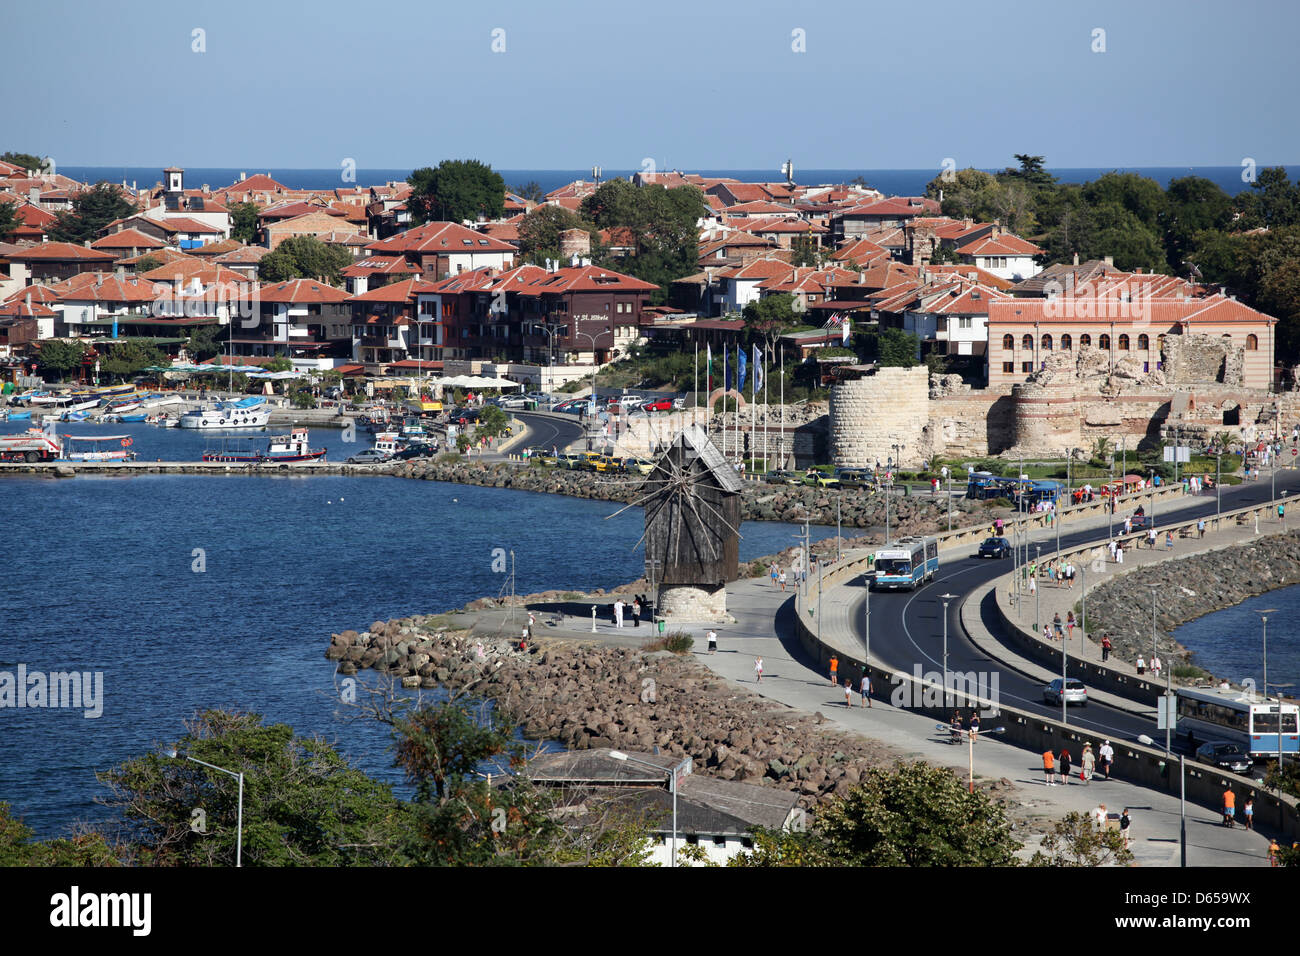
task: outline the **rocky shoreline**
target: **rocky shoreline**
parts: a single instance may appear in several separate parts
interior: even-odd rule
[[[631,476],[610,476],[549,468],[475,462],[411,461],[396,467],[392,473],[398,477],[466,484],[625,503],[636,500],[640,480]],[[794,522],[809,516],[812,524],[835,525],[838,499],[842,527],[882,530],[885,524],[885,502],[883,496],[869,495],[865,489],[828,489],[805,486],[782,486],[760,483],[746,486],[742,499],[742,519],[751,520]],[[899,534],[933,533],[947,528],[948,518],[939,498],[933,499],[927,494],[895,495],[889,505],[891,530]],[[967,516],[974,513],[991,522],[996,518],[1009,516],[1011,510],[956,497],[954,527],[970,523]]]
[[[1279,588],[1300,583],[1300,534],[1290,532],[1191,556],[1163,561],[1144,567],[1141,576],[1132,573],[1089,591],[1089,636],[1098,641],[1104,631],[1109,633],[1117,656],[1128,661],[1151,651],[1151,587],[1156,587],[1159,598],[1156,611],[1158,653],[1167,660],[1194,663],[1191,653],[1175,641],[1167,632],[1203,615],[1237,605],[1243,600]]]

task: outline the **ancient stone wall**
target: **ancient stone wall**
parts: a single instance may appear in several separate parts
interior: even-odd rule
[[[1165,335],[1162,351],[1165,378],[1172,384],[1189,386],[1198,384],[1221,383],[1231,386],[1241,386],[1244,381],[1244,347],[1232,345],[1228,340],[1208,335]]]
[[[663,585],[659,590],[659,615],[671,622],[726,622],[730,620],[726,608],[726,591],[724,586],[714,589],[685,585]]]
[[[930,430],[929,372],[923,365],[908,369],[894,367],[880,368],[858,378],[832,386],[830,408],[831,459],[839,467],[873,467],[877,461],[883,463],[895,456],[895,445],[904,446],[899,456],[904,468],[914,468],[933,452]]]

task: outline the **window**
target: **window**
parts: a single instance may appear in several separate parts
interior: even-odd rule
[[[1118,338],[1118,349],[1122,351],[1129,351],[1130,347],[1130,340],[1128,334],[1121,334]]]
[[[959,317],[958,322],[958,329],[972,329],[972,317]]]
[[[1003,373],[1010,374],[1014,374],[1014,362],[1008,361],[1002,363],[1002,369]]]
[[[1080,348],[1086,348],[1091,346],[1091,336],[1085,333],[1080,335]]]
[[[1163,351],[1165,337],[1163,334],[1158,336],[1157,341],[1157,346],[1158,350]],[[1157,363],[1157,368],[1161,367],[1160,363]]]
[[[1138,351],[1149,351],[1149,336],[1145,334],[1140,334],[1138,337]]]
[[[1111,347],[1111,342],[1109,334],[1101,334],[1099,338],[1099,347],[1103,350],[1109,350]]]
[[[1064,351],[1070,351],[1072,348],[1072,339],[1071,335],[1067,333],[1063,333],[1061,336],[1061,349]]]
[[[1258,350],[1258,337],[1254,334],[1249,334],[1246,339],[1246,349],[1251,351]]]
[[[1022,347],[1023,349],[1032,351],[1034,347],[1033,338],[1031,334],[1025,334],[1022,339]]]
[[[1025,361],[1021,363],[1021,369],[1022,373],[1029,374],[1033,372],[1033,361]]]
[[[1044,351],[1049,351],[1053,349],[1053,340],[1051,334],[1043,334],[1041,341],[1041,346]]]
[[[1010,334],[1004,334],[1002,342],[1002,346],[1004,350],[1014,351],[1014,337]]]

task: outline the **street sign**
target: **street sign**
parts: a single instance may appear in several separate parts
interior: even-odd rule
[[[1167,729],[1177,730],[1176,695],[1162,695],[1159,700],[1157,729],[1163,730]]]
[[[1295,456],[1300,455],[1300,448],[1293,447],[1290,451],[1294,458]]]
[[[1163,461],[1171,463],[1175,461],[1182,463],[1186,463],[1190,462],[1190,446],[1165,446],[1163,453]]]

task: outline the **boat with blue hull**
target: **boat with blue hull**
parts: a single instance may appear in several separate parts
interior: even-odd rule
[[[262,428],[268,424],[270,411],[262,397],[250,397],[235,401],[221,402],[213,406],[187,412],[180,417],[180,428],[211,429],[252,428]]]

